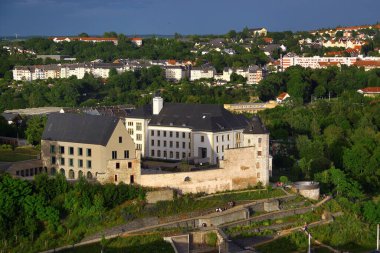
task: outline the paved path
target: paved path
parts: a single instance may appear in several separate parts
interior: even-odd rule
[[[159,224],[159,220],[157,217],[153,217],[142,219],[136,220],[126,224],[114,227],[105,231],[86,238],[80,242],[74,245],[75,247],[78,246],[90,244],[98,242],[102,239],[103,235],[106,239],[110,239],[115,238],[120,236],[124,236],[132,234],[139,233],[166,227],[177,227],[179,223],[194,222],[205,216],[200,214],[200,216],[189,218],[184,219],[180,219],[169,222]],[[247,204],[239,205],[233,208],[239,208],[243,209],[256,204],[268,201],[275,199],[284,199],[295,196],[293,195],[287,195],[283,196],[265,199],[257,200]],[[73,244],[62,247],[41,252],[42,253],[48,253],[57,252],[64,249],[68,249],[73,248]],[[219,215],[224,215],[225,213],[223,212]],[[280,211],[274,212],[275,213],[282,212]],[[233,224],[232,222],[228,225]],[[285,210],[284,212],[290,210]],[[271,212],[267,214],[272,214]]]

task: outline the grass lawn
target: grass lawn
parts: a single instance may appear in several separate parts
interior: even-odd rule
[[[0,149],[0,161],[3,162],[14,162],[27,160],[36,159],[38,154],[40,153],[40,150],[32,147],[19,147],[14,150],[2,149]]]
[[[149,253],[153,252],[158,253],[170,253],[174,251],[170,243],[165,242],[162,237],[159,233],[153,233],[155,234],[144,235],[125,237],[126,238],[121,237],[113,239],[105,240],[103,253],[120,253],[124,252],[133,253]],[[92,244],[78,247],[78,248],[61,251],[61,252],[66,253],[80,253],[97,252],[101,252],[102,247],[101,243]]]

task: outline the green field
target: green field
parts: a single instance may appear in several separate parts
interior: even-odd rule
[[[158,253],[169,253],[174,252],[173,248],[171,247],[170,243],[164,241],[162,237],[158,232],[153,234],[145,235],[133,236],[122,238],[123,237],[103,241],[104,248],[103,249],[103,253],[122,253],[126,252],[131,253],[149,253],[153,252]],[[77,247],[79,248],[64,250],[59,252],[66,253],[80,253],[97,252],[101,252],[102,247],[101,243],[97,243],[93,244]]]
[[[14,150],[8,149],[0,149],[0,162],[15,162],[27,160],[36,159],[38,154],[40,153],[40,150],[32,147],[19,147]]]

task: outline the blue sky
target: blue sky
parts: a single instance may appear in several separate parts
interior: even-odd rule
[[[82,32],[101,35],[106,31],[113,31],[126,34],[161,34],[170,35],[176,32],[183,34],[220,34],[227,33],[230,29],[240,30],[245,27],[267,27],[270,31],[299,30],[305,30],[342,25],[372,24],[380,21],[380,0],[257,0],[0,0],[0,36],[19,34],[23,36],[32,35],[76,35]]]

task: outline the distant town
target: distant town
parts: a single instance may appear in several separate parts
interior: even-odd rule
[[[176,33],[172,38],[152,37],[131,37],[113,32],[105,32],[103,36],[93,36],[83,33],[73,36],[34,37],[26,39],[0,40],[0,252],[258,252],[379,252],[380,194],[380,24],[294,32],[272,32],[263,27],[232,30],[222,35],[183,35]]]

